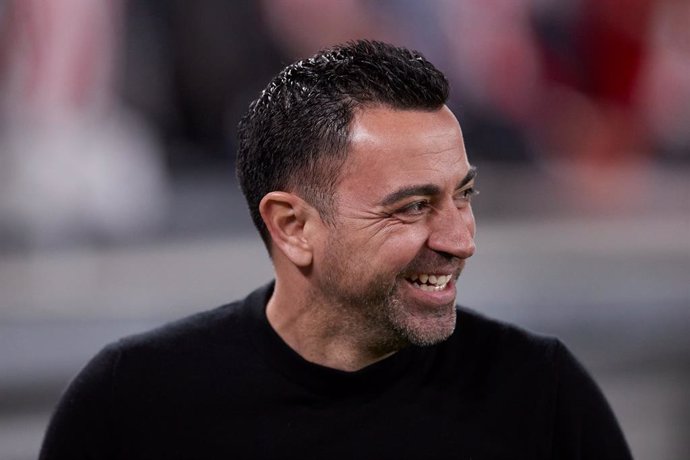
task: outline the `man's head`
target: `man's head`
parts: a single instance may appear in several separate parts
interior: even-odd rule
[[[289,284],[291,303],[317,306],[334,314],[320,326],[343,332],[377,350],[395,350],[408,343],[431,344],[446,339],[455,328],[455,281],[474,250],[474,219],[470,205],[475,171],[468,163],[460,127],[452,112],[444,105],[449,88],[442,74],[416,53],[379,43],[359,42],[330,50],[288,67],[272,82],[241,123],[238,173],[255,222],[269,248],[279,249],[274,254],[277,279],[276,290]]]
[[[328,304],[338,304],[341,312],[348,312],[359,318],[358,327],[389,343],[392,348],[408,342],[420,345],[436,343],[447,338],[455,328],[456,281],[467,259],[473,255],[475,226],[470,200],[474,192],[475,170],[468,162],[459,125],[451,111],[445,107],[433,111],[399,110],[387,108],[371,108],[358,113],[352,123],[350,153],[337,188],[335,224],[328,231],[325,243],[315,245],[312,283]]]
[[[296,193],[318,210],[324,220],[332,220],[335,190],[348,150],[351,123],[356,112],[366,107],[383,106],[398,109],[434,110],[442,107],[448,96],[448,83],[444,75],[418,53],[379,42],[369,41],[359,41],[324,50],[312,57],[289,65],[272,80],[259,98],[250,105],[249,111],[239,124],[238,137],[237,176],[248,203],[251,216],[262,238],[270,251],[270,236],[259,212],[259,203],[267,193],[278,190]]]

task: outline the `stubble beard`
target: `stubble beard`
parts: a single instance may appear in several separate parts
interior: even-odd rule
[[[399,273],[381,273],[362,284],[358,275],[372,272],[372,268],[352,260],[350,254],[336,241],[331,241],[329,254],[324,258],[324,275],[317,295],[336,308],[337,321],[341,327],[347,327],[371,348],[376,348],[383,352],[397,351],[409,345],[426,346],[433,345],[445,340],[454,332],[456,321],[456,311],[454,302],[437,308],[423,315],[415,314],[401,294],[401,283],[408,283],[401,274],[411,272],[406,268]]]

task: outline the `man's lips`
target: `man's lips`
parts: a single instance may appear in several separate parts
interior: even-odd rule
[[[455,281],[458,273],[447,272],[448,273],[416,273],[404,277],[404,289],[409,299],[416,299],[415,305],[421,306],[425,305],[434,308],[454,302],[456,295],[456,285]]]

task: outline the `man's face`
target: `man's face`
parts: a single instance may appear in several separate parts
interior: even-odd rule
[[[454,330],[456,318],[455,308],[456,282],[466,259],[474,253],[475,223],[469,200],[473,192],[474,171],[468,163],[459,123],[447,107],[432,112],[379,108],[366,108],[356,115],[352,125],[349,156],[344,166],[336,197],[335,221],[323,245],[315,254],[316,285],[320,295],[341,307],[342,313],[352,319],[370,335],[387,342],[426,345],[445,340]]]

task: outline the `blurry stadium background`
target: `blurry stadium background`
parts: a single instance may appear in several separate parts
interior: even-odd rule
[[[71,377],[108,341],[240,297],[271,278],[271,266],[253,229],[234,178],[235,127],[240,116],[273,74],[293,60],[308,56],[323,46],[356,38],[375,38],[418,49],[447,74],[453,87],[451,105],[463,127],[470,159],[480,170],[475,211],[478,222],[478,250],[461,280],[459,301],[472,308],[563,339],[592,372],[611,401],[637,459],[682,460],[690,453],[690,7],[688,0],[268,0],[246,1],[210,0],[0,0],[0,459],[35,459],[51,411]]]

